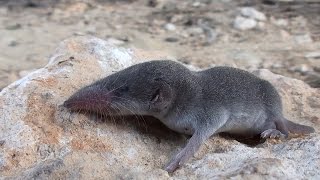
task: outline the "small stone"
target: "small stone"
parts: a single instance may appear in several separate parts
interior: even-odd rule
[[[0,7],[0,14],[3,15],[7,15],[8,11],[9,10],[5,7]]]
[[[298,66],[295,66],[289,69],[291,72],[297,72],[303,74],[304,74],[308,72],[312,71],[310,67],[309,66],[305,64],[302,64]]]
[[[164,41],[171,42],[177,42],[180,40],[178,38],[174,37],[168,37],[164,39],[166,40]]]
[[[263,22],[259,22],[258,21],[257,26],[259,29],[264,29],[265,27],[265,23]]]
[[[234,27],[235,28],[241,30],[247,30],[255,28],[257,26],[257,22],[253,19],[246,18],[241,16],[237,16],[235,20],[233,25]]]
[[[177,8],[177,4],[173,2],[172,2],[168,1],[170,2],[165,3],[162,8],[163,10],[168,12],[175,11]]]
[[[151,7],[155,7],[159,4],[158,0],[149,0],[147,3],[148,6]]]
[[[176,30],[176,26],[175,25],[171,23],[168,23],[164,26],[167,31],[175,31]]]
[[[301,44],[312,43],[313,41],[309,34],[304,34],[302,35],[298,35],[294,36],[294,39],[297,44]]]
[[[201,3],[197,1],[193,3],[192,6],[194,7],[198,7],[202,4]]]
[[[283,27],[288,26],[289,23],[287,19],[273,19],[272,22],[274,24],[278,26],[279,26]]]
[[[81,14],[87,11],[89,7],[90,6],[86,3],[82,2],[76,2],[78,3],[74,3],[69,6],[65,9],[65,12],[72,14]]]
[[[249,18],[254,19],[261,21],[265,21],[267,19],[264,13],[261,12],[251,7],[244,7],[239,11],[241,11],[241,15]]]
[[[306,59],[307,58],[313,59],[311,58],[316,59],[320,59],[320,51],[318,52],[310,52],[305,55]]]
[[[283,65],[279,63],[276,63],[272,65],[272,68],[278,69],[279,68],[283,68],[284,66]]]
[[[8,30],[16,30],[21,28],[22,27],[21,24],[17,23],[16,24],[10,25],[9,25],[5,28]]]
[[[290,33],[284,30],[280,30],[280,34],[283,39],[286,40],[290,39],[291,35],[289,34]]]
[[[249,51],[237,50],[230,50],[232,51],[228,52],[228,57],[229,55],[230,59],[234,60],[234,62],[237,66],[238,67],[249,67],[247,68],[255,67],[255,68],[259,67],[262,62],[262,60],[258,55],[253,52]]]
[[[202,34],[204,33],[203,29],[199,27],[190,27],[192,28],[188,28],[187,31],[189,34],[189,35],[193,36],[197,35]]]
[[[109,38],[106,40],[109,44],[110,43],[114,45],[119,45],[117,46],[122,45],[126,44],[125,43],[124,41],[114,38]]]
[[[13,40],[14,41],[10,41],[8,45],[8,46],[13,47],[17,46],[19,43],[17,41]]]

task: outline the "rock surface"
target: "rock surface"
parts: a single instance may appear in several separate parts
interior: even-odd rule
[[[245,16],[246,17],[250,17],[248,18],[255,19],[261,21],[265,21],[267,19],[265,15],[266,14],[261,13],[263,12],[258,11],[254,8],[250,7],[244,7],[239,11],[241,11],[241,15]]]
[[[257,22],[253,19],[248,18],[240,16],[237,16],[235,19],[233,24],[234,28],[241,30],[247,30],[255,28],[257,26]]]
[[[235,140],[222,138],[218,136],[212,137],[201,149],[192,160],[171,175],[161,169],[186,141],[186,137],[175,133],[167,129],[154,119],[139,117],[116,119],[104,119],[98,116],[67,112],[61,105],[70,95],[80,88],[100,78],[133,64],[152,59],[168,59],[169,57],[158,52],[149,52],[119,48],[100,39],[92,37],[75,37],[62,42],[52,56],[47,66],[31,73],[24,78],[8,86],[0,92],[0,176],[5,179],[103,179],[169,179],[213,179],[242,178],[247,179],[266,178],[283,179],[320,178],[320,138],[319,134],[320,96],[320,90],[311,88],[301,81],[274,74],[267,70],[258,70],[254,73],[274,84],[283,98],[286,117],[294,121],[315,127],[317,132],[309,136],[294,138],[282,141],[270,141],[258,146],[250,147]]]

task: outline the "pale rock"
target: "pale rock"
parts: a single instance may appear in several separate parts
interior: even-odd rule
[[[273,24],[278,25],[276,26],[284,27],[288,26],[289,23],[287,19],[276,19],[272,18],[271,21]]]
[[[284,30],[280,30],[280,34],[283,40],[289,40],[291,37],[290,33]]]
[[[305,55],[306,58],[315,59],[320,59],[320,51],[316,51],[314,52],[310,52]]]
[[[123,45],[126,43],[124,41],[114,38],[108,38],[106,41],[109,43],[117,46]]]
[[[241,8],[240,12],[242,16],[247,17],[251,19],[253,19],[261,21],[265,21],[267,19],[264,13],[261,12],[256,10],[255,8],[251,7],[244,7],[242,8]]]
[[[175,25],[171,23],[167,23],[165,26],[165,29],[168,31],[175,31],[176,30],[176,26]]]
[[[259,29],[264,29],[265,27],[265,23],[263,22],[259,22],[258,21],[257,26]]]
[[[267,70],[258,70],[253,73],[271,82],[278,90],[283,100],[285,116],[293,121],[315,127],[317,133],[307,136],[280,141],[269,141],[257,147],[250,147],[231,139],[225,139],[218,136],[214,136],[204,144],[194,158],[193,158],[171,175],[162,169],[175,152],[185,144],[187,137],[171,132],[155,119],[147,118],[142,119],[131,117],[119,119],[107,119],[103,121],[98,117],[75,112],[71,113],[61,106],[66,99],[80,88],[112,73],[134,64],[154,59],[166,59],[171,58],[159,52],[148,52],[140,50],[119,48],[103,40],[92,37],[76,37],[63,41],[52,55],[48,64],[43,68],[35,71],[5,88],[0,93],[0,179],[151,179],[316,179],[320,178],[319,164],[320,154],[319,116],[320,112],[320,90],[311,88],[304,82],[274,74]]]
[[[193,3],[192,6],[195,7],[200,7],[201,6],[201,2],[197,1]]]
[[[308,72],[312,71],[311,67],[306,64],[300,64],[302,65],[298,65],[290,68],[289,70],[293,72],[296,72],[304,74]]]
[[[237,16],[235,19],[233,24],[234,28],[241,30],[247,30],[255,28],[257,26],[257,22],[253,19],[247,18],[241,16]]]
[[[262,62],[262,59],[255,53],[251,51],[237,50],[232,50],[228,52],[228,58],[232,59],[235,64],[239,67],[243,67],[247,68],[251,67],[255,68],[255,69],[259,67]]]
[[[294,36],[294,39],[297,44],[303,44],[312,43],[313,41],[310,35],[308,34],[301,34],[303,35],[298,35]]]
[[[190,27],[192,28],[188,28],[187,31],[189,34],[189,35],[194,36],[201,34],[205,33],[204,32],[203,28],[199,27]]]

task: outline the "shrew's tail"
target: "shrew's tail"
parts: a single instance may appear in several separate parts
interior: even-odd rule
[[[285,118],[285,123],[289,131],[289,132],[299,134],[309,134],[315,132],[315,129],[312,127],[299,124],[293,122],[286,119]]]

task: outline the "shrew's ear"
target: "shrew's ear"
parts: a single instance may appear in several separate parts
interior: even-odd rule
[[[159,88],[155,90],[152,96],[150,104],[150,109],[156,112],[159,112],[167,108],[171,102],[173,97],[172,89],[170,86],[170,85],[163,81],[159,81],[159,85],[158,83]]]
[[[160,92],[160,88],[156,90],[153,95],[152,98],[151,102],[154,103],[158,103],[156,102],[160,101],[160,96],[161,96]]]

